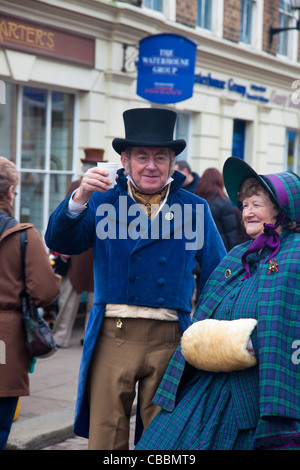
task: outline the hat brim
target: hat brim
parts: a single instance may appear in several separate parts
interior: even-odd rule
[[[267,183],[262,175],[257,174],[245,161],[237,157],[230,157],[224,162],[223,173],[224,184],[229,197],[235,205],[240,206],[238,198],[238,193],[240,190],[242,184],[246,179],[250,178],[254,178],[258,179],[263,187],[268,193],[271,199],[281,208],[281,204],[276,194]]]
[[[136,141],[128,139],[115,138],[112,142],[112,146],[117,153],[121,155],[122,152],[126,150],[126,148],[131,147],[165,147],[170,148],[174,150],[176,156],[182,152],[186,148],[186,143],[184,139],[175,140],[167,142],[158,142],[150,141],[152,142]]]

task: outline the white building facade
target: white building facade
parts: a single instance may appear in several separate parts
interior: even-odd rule
[[[124,136],[122,112],[132,107],[166,107],[178,111],[176,137],[185,138],[188,144],[184,153],[178,157],[188,161],[194,171],[200,174],[208,167],[222,168],[225,160],[233,154],[243,158],[260,173],[278,172],[288,169],[300,173],[299,141],[300,117],[300,67],[298,60],[297,40],[292,40],[286,54],[271,55],[263,50],[263,0],[256,0],[252,14],[252,20],[261,34],[256,34],[249,42],[247,34],[237,43],[224,38],[224,0],[212,1],[214,15],[201,17],[206,2],[196,2],[198,6],[197,26],[193,28],[176,22],[176,1],[144,2],[139,6],[124,2],[92,0],[81,1],[73,0],[17,0],[13,2],[0,0],[0,154],[15,162],[21,174],[21,180],[15,207],[16,219],[33,222],[40,232],[44,233],[50,213],[64,197],[70,182],[81,174],[81,161],[85,148],[101,148],[105,150],[104,159],[119,162],[119,157],[111,147],[112,138]],[[139,41],[146,37],[160,33],[172,33],[186,37],[197,43],[195,82],[191,98],[172,104],[156,104],[137,95],[137,65]],[[295,39],[299,32],[293,31],[290,36]]]

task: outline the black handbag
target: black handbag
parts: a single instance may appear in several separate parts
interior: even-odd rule
[[[44,358],[49,357],[58,350],[49,326],[39,313],[34,301],[30,295],[26,291],[25,266],[25,256],[27,241],[26,230],[22,230],[20,233],[21,239],[21,250],[22,276],[24,285],[24,289],[21,295],[21,306],[22,322],[24,327],[26,339],[26,346],[30,357]]]

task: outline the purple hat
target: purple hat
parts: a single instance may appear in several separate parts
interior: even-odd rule
[[[285,214],[289,219],[294,221],[300,226],[300,177],[293,172],[287,171],[281,173],[265,175],[259,175],[242,159],[235,157],[229,157],[225,162],[223,169],[223,174],[225,187],[230,198],[236,205],[240,205],[238,198],[238,193],[243,182],[248,178],[254,178],[258,179],[263,187],[268,193],[271,199]]]

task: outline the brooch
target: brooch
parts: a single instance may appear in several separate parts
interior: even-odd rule
[[[231,270],[230,269],[226,269],[225,274],[225,278],[226,278],[230,277],[231,273]]]
[[[275,258],[274,261],[272,260],[269,261],[268,272],[269,275],[272,272],[276,272],[274,271],[278,272],[277,266],[278,267],[277,261]]]
[[[174,217],[174,216],[173,212],[167,212],[165,215],[165,219],[169,221],[171,221]]]

